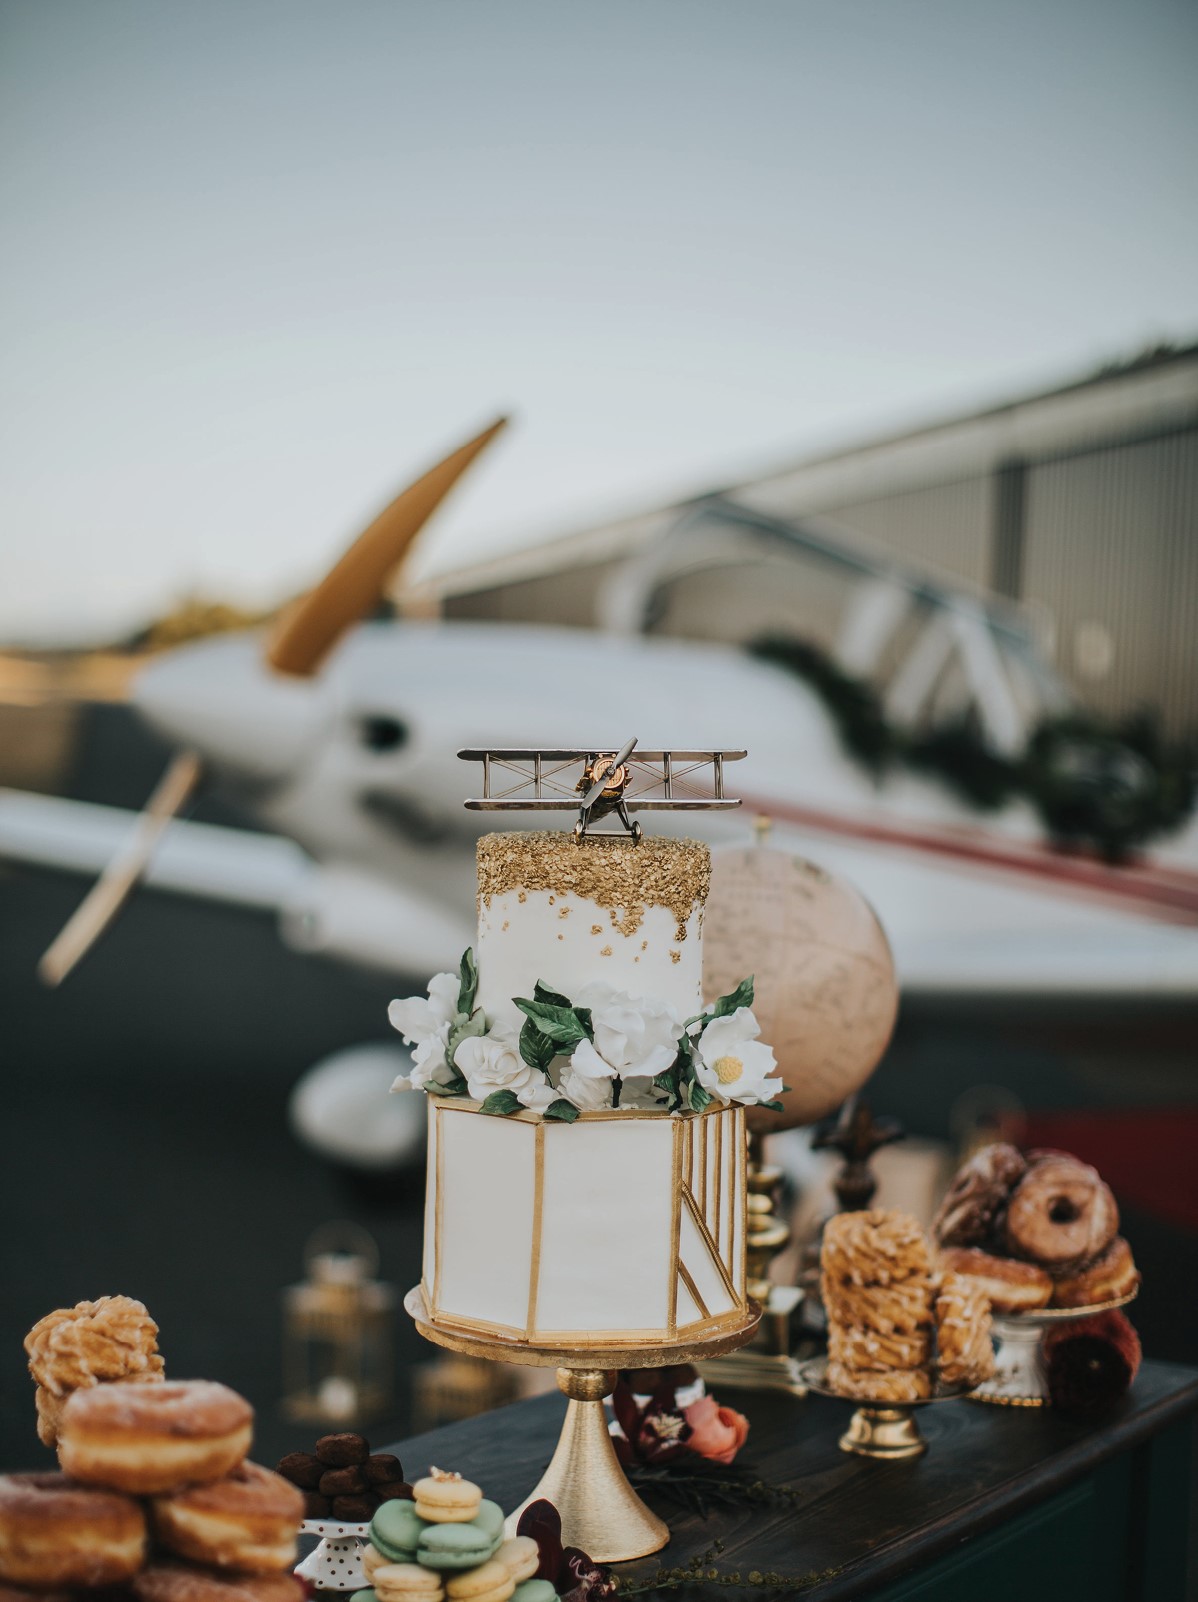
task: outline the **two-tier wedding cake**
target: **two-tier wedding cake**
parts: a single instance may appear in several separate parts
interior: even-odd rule
[[[435,975],[425,996],[391,1003],[390,1020],[414,1049],[412,1072],[395,1087],[422,1089],[431,1096],[422,1290],[429,1321],[445,1328],[562,1349],[667,1342],[736,1328],[751,1317],[745,1290],[745,1105],[770,1102],[782,1088],[751,1010],[752,980],[704,1009],[700,990],[702,925],[711,867],[707,847],[689,840],[511,832],[486,835],[478,844],[478,940],[456,974]]]

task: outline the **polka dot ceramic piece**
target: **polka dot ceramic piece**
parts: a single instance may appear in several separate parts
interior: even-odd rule
[[[351,1523],[330,1519],[304,1520],[300,1530],[306,1534],[322,1536],[320,1543],[294,1570],[295,1574],[321,1588],[349,1593],[366,1588],[368,1584],[361,1562],[365,1539],[370,1529],[369,1523]]]

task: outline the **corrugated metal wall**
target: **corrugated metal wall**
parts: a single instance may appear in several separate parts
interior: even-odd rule
[[[979,473],[953,481],[934,483],[833,506],[796,506],[795,513],[819,511],[829,523],[888,545],[915,563],[983,587],[990,582],[990,537],[992,485],[990,475]]]
[[[1166,726],[1175,733],[1198,729],[1198,429],[1193,428],[1135,442],[1107,445],[1032,464],[1027,468],[1021,597],[1046,613],[1048,641],[1059,671],[1087,705],[1116,716],[1146,706],[1159,708]]]

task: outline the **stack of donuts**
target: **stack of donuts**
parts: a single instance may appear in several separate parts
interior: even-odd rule
[[[822,1293],[828,1324],[828,1384],[844,1396],[883,1402],[913,1402],[931,1396],[936,1372],[945,1383],[975,1386],[993,1372],[989,1307],[973,1285],[958,1275],[936,1273],[929,1245],[916,1221],[900,1211],[878,1209],[837,1214],[826,1224],[821,1251]]]
[[[57,1446],[61,1471],[0,1476],[0,1574],[5,1602],[48,1602],[47,1594],[126,1586],[138,1602],[303,1602],[304,1587],[291,1574],[303,1510],[303,1495],[283,1478],[247,1460],[254,1414],[248,1401],[224,1385],[206,1381],[166,1381],[145,1346],[157,1332],[141,1304],[122,1298],[104,1298],[42,1319],[26,1341],[36,1384],[56,1401],[53,1409],[38,1405],[39,1432]],[[145,1383],[129,1383],[136,1375],[95,1371],[119,1366],[112,1330],[124,1331]]]
[[[1094,1169],[1067,1153],[1047,1150],[1022,1154],[1012,1145],[997,1143],[982,1148],[957,1171],[931,1226],[942,1266],[981,1285],[995,1313],[1089,1307],[1131,1294],[1140,1279],[1129,1246],[1119,1234],[1119,1213],[1113,1194]]]

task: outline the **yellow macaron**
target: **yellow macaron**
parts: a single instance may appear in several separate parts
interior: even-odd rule
[[[495,1561],[504,1565],[512,1575],[515,1581],[519,1583],[534,1576],[539,1565],[540,1557],[539,1549],[536,1541],[529,1536],[517,1536],[504,1541],[495,1554]]]
[[[431,1523],[468,1523],[477,1515],[482,1498],[481,1488],[460,1476],[433,1468],[428,1476],[413,1483],[414,1510],[419,1518]]]
[[[507,1602],[515,1590],[516,1582],[510,1570],[497,1560],[492,1559],[474,1569],[452,1575],[446,1582],[447,1595],[454,1602]]]
[[[441,1576],[436,1572],[415,1564],[384,1563],[375,1565],[368,1575],[379,1602],[441,1602],[443,1591]]]

